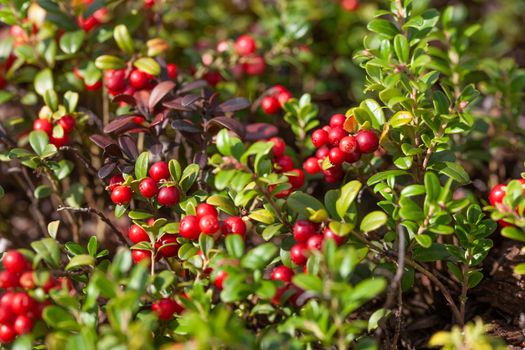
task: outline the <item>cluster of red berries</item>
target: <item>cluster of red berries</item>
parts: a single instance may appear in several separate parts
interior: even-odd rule
[[[43,131],[47,134],[49,138],[49,142],[59,148],[68,144],[69,142],[69,138],[68,134],[72,132],[76,126],[76,122],[75,118],[71,115],[66,115],[62,116],[57,122],[50,120],[50,116],[46,113],[40,113],[39,118],[34,121],[33,126],[33,131]],[[53,130],[55,125],[60,125],[63,131],[63,135],[59,137],[53,135]]]
[[[491,205],[496,207],[502,203],[506,195],[507,187],[507,185],[501,184],[497,184],[497,185],[493,187],[489,195],[489,201]],[[508,222],[503,219],[502,219],[498,221],[499,225],[502,227],[512,226],[512,224]],[[524,186],[524,194],[525,192],[525,179],[518,179]],[[517,208],[516,211],[518,210]]]
[[[240,66],[243,72],[251,76],[261,75],[265,71],[266,65],[264,57],[256,53],[257,47],[255,40],[249,35],[245,34],[238,37],[234,44],[234,48],[236,52],[240,57]]]
[[[272,151],[273,157],[273,166],[276,172],[285,174],[292,188],[286,189],[274,195],[278,198],[284,198],[290,195],[295,190],[299,189],[304,185],[305,179],[304,173],[301,169],[295,168],[294,162],[291,156],[285,154],[286,144],[282,138],[278,137],[272,137],[267,141],[273,143]],[[270,185],[268,190],[272,191],[275,187],[274,185]]]
[[[290,91],[285,88],[284,86],[280,85],[276,85],[269,90],[269,94],[262,99],[260,104],[263,111],[267,114],[274,114],[282,110],[284,104],[293,97]]]
[[[157,316],[161,320],[166,321],[172,318],[175,314],[179,314],[184,311],[184,307],[175,300],[171,298],[161,298],[161,299],[152,303],[151,309]]]
[[[180,193],[177,187],[168,184],[167,181],[170,176],[169,168],[167,163],[161,161],[153,164],[149,170],[149,176],[141,180],[138,189],[139,194],[143,197],[150,200],[155,200],[159,205],[168,207],[178,204],[180,197]],[[129,203],[133,196],[133,192],[130,186],[122,185],[124,178],[120,173],[112,177],[107,188],[111,191],[111,198],[114,204],[125,205]]]
[[[291,247],[290,256],[291,261],[297,265],[301,266],[305,266],[308,258],[309,251],[318,250],[322,248],[323,241],[329,239],[333,239],[337,245],[343,244],[344,238],[336,234],[328,227],[324,228],[323,232],[321,235],[319,226],[315,223],[308,220],[298,220],[295,224],[293,230],[293,237],[297,243]]]
[[[322,172],[327,182],[331,183],[339,181],[343,175],[343,171],[342,167],[343,163],[355,163],[360,159],[362,154],[373,153],[379,148],[379,139],[376,133],[371,130],[360,130],[354,135],[345,130],[344,126],[348,119],[342,114],[334,114],[330,120],[330,124],[316,130],[312,134],[311,139],[314,145],[317,149],[315,157],[311,157],[306,160],[303,166],[305,171],[310,174],[314,174]],[[323,166],[326,157],[329,161],[329,167]],[[355,120],[352,115],[350,120],[352,125],[356,126]]]
[[[156,83],[155,77],[137,68],[135,68],[128,72],[126,69],[104,70],[104,81],[105,85],[108,89],[109,93],[113,96],[121,94],[133,95],[137,90],[152,89]],[[172,63],[166,65],[166,67],[169,79],[176,79],[178,70],[177,66]]]
[[[181,237],[191,240],[197,240],[201,233],[209,235],[217,235],[220,231],[224,235],[237,234],[241,235],[244,239],[246,235],[246,225],[242,218],[238,216],[231,216],[220,222],[217,209],[212,205],[205,203],[200,203],[196,209],[196,215],[186,215],[180,222],[179,229],[179,233]]]
[[[101,7],[92,14],[85,19],[81,14],[77,18],[77,23],[80,28],[85,32],[89,32],[97,28],[101,25],[107,23],[111,20],[111,15],[106,7]],[[93,0],[84,0],[84,4],[86,7],[91,5],[93,2]]]
[[[33,290],[37,287],[34,280],[31,263],[18,251],[12,250],[5,253],[3,257],[2,264],[5,270],[0,272],[0,288],[5,290],[0,299],[0,343],[9,343],[13,341],[17,335],[27,334],[32,330],[34,323],[40,319],[42,311],[49,303],[48,301],[40,302],[32,298],[27,291]],[[56,279],[51,277],[42,287],[43,291],[47,293],[52,289],[61,287],[64,279]]]
[[[165,234],[157,240],[154,245],[155,252],[155,256],[157,260],[161,257],[169,258],[177,255],[179,249],[179,245],[176,239],[178,237],[173,234]],[[128,232],[128,238],[135,244],[142,242],[150,242],[150,238],[145,229],[137,224],[130,225]],[[132,259],[136,264],[143,260],[151,260],[152,256],[152,251],[141,249],[132,249]],[[147,222],[148,225],[153,225],[154,219],[149,218]]]

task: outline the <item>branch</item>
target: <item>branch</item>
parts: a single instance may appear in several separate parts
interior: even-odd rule
[[[130,246],[125,237],[122,233],[111,221],[107,216],[99,210],[90,207],[82,208],[68,207],[60,206],[57,210],[57,212],[64,211],[64,210],[83,213],[87,213],[94,214],[100,217],[102,221],[103,221],[114,231],[121,242],[127,246]]]

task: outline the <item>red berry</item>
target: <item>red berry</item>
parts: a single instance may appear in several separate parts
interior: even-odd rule
[[[217,216],[213,215],[205,215],[199,219],[199,225],[200,231],[206,234],[213,234],[217,232],[220,228],[220,224],[218,219]]]
[[[74,117],[70,115],[66,115],[62,117],[61,117],[58,123],[63,129],[66,133],[70,132],[75,128],[76,122]]]
[[[286,172],[291,170],[294,168],[294,164],[293,160],[290,156],[286,155],[283,155],[283,156],[277,159],[276,160],[276,167],[279,172]]]
[[[108,70],[104,72],[104,78],[106,87],[110,90],[120,93],[126,89],[126,69],[119,69],[117,70]]]
[[[314,131],[311,137],[312,142],[316,148],[322,147],[323,146],[328,143],[328,134],[325,130],[321,129],[317,129],[319,130]]]
[[[238,234],[242,236],[244,238],[246,234],[246,225],[242,218],[237,216],[231,216],[224,220],[222,225],[221,230],[224,235],[234,234]]]
[[[339,127],[343,127],[344,123],[345,123],[346,119],[345,115],[341,114],[335,114],[331,117],[330,121],[330,125],[332,128]]]
[[[7,308],[11,308],[15,294],[14,292],[8,291],[1,296],[0,301],[0,306],[3,307]],[[5,287],[1,287],[0,285],[0,288],[4,288]]]
[[[273,96],[266,96],[262,99],[261,103],[261,107],[265,114],[272,114],[276,113],[281,110],[281,105],[278,100],[277,97]]]
[[[328,239],[333,239],[339,247],[344,241],[344,237],[338,235],[329,228],[325,228],[325,229],[323,232],[323,239],[327,240]]]
[[[160,254],[164,257],[173,257],[177,255],[179,249],[179,245],[176,239],[176,235],[170,234],[166,234],[162,236],[160,240],[156,242],[155,247]]]
[[[357,162],[360,158],[361,157],[361,153],[356,149],[354,152],[350,153],[345,153],[345,158],[344,160],[349,163],[353,163]]]
[[[150,241],[150,239],[146,231],[140,226],[136,224],[132,224],[134,225],[131,225],[128,231],[128,238],[135,244],[139,243],[140,242],[145,242]]]
[[[341,0],[341,5],[343,8],[345,10],[349,12],[355,11],[359,6],[359,0]]]
[[[149,174],[152,179],[156,181],[165,180],[169,178],[170,176],[169,168],[168,163],[164,162],[160,161],[162,162],[157,162],[152,165],[149,171]]]
[[[33,130],[38,131],[38,130],[46,132],[46,134],[51,135],[53,130],[53,126],[51,122],[49,120],[45,119],[39,119],[41,118],[37,119],[36,119],[33,124]]]
[[[176,79],[177,75],[177,68],[176,64],[170,63],[171,64],[167,64],[167,69],[168,77],[173,80]]]
[[[211,86],[216,86],[222,79],[222,77],[220,73],[218,72],[212,71],[205,74],[204,73],[203,79]]]
[[[143,197],[148,198],[154,197],[157,193],[158,191],[157,182],[151,178],[147,177],[142,180],[139,185],[139,191]]]
[[[26,270],[27,261],[23,255],[19,252],[15,250],[12,250],[5,253],[3,257],[2,262],[5,268],[9,272],[16,273],[20,273]]]
[[[256,44],[253,38],[249,35],[242,35],[236,39],[234,46],[236,51],[238,55],[243,56],[247,56],[252,54],[255,53],[256,49]]]
[[[211,215],[217,217],[218,215],[217,209],[213,206],[207,203],[202,203],[197,206],[196,210],[196,214],[198,218],[199,218],[203,217],[207,215]]]
[[[59,148],[68,144],[69,142],[69,136],[65,133],[61,136],[63,137],[55,137],[51,135],[50,138],[50,143],[54,145],[58,148]]]
[[[32,271],[27,271],[22,274],[19,279],[19,283],[21,287],[27,290],[33,289],[35,288],[35,284]],[[0,322],[1,324],[1,320]]]
[[[341,127],[333,127],[328,134],[328,138],[329,142],[333,147],[338,146],[341,139],[348,135],[348,133]]]
[[[298,220],[295,224],[293,230],[294,239],[298,242],[300,243],[304,243],[305,242],[312,236],[317,233],[317,226],[312,222],[308,220]]]
[[[107,23],[111,19],[111,15],[106,7],[101,7],[93,13],[93,17],[100,23]]]
[[[152,304],[152,311],[157,314],[158,318],[165,321],[171,319],[175,313],[179,313],[183,311],[183,307],[174,300],[170,298],[162,298]]]
[[[342,178],[343,174],[343,172],[341,166],[334,166],[328,169],[322,169],[322,172],[325,177],[325,180],[329,183],[334,183],[338,181]]]
[[[345,153],[338,148],[336,147],[335,147],[331,149],[329,153],[329,159],[331,163],[335,165],[339,165],[343,163],[345,159]]]
[[[277,95],[277,98],[281,106],[281,107],[288,101],[293,97],[292,93],[286,90],[286,91],[279,92]]]
[[[119,185],[115,187],[111,193],[111,198],[113,203],[116,204],[121,205],[125,205],[129,203],[131,201],[132,197],[132,192],[130,188],[126,186]]]
[[[264,71],[266,66],[264,58],[261,56],[253,56],[255,57],[250,57],[247,62],[243,64],[243,69],[246,73],[247,74],[252,76],[261,75]]]
[[[15,338],[16,337],[16,333],[13,327],[10,326],[5,324],[1,324],[3,325],[0,325],[0,342],[5,344],[8,343],[12,342]]]
[[[286,266],[278,266],[273,269],[271,275],[271,279],[275,281],[290,282],[294,274],[293,270],[290,268]]]
[[[112,176],[109,181],[108,190],[113,191],[113,189],[125,181],[121,173],[116,175]]]
[[[285,152],[286,144],[284,140],[282,138],[278,137],[273,137],[269,139],[269,142],[273,143],[272,152],[275,158],[278,158],[283,156]]]
[[[13,320],[15,316],[10,306],[1,306],[0,309],[0,324],[10,324]]]
[[[102,82],[103,81],[99,80],[94,83],[90,85],[86,83],[84,83],[86,90],[90,91],[94,91],[99,90],[102,86]]]
[[[357,133],[356,138],[358,144],[358,148],[361,153],[371,153],[375,152],[378,148],[379,144],[379,140],[375,132],[368,130],[362,130]]]
[[[14,324],[14,328],[15,332],[19,335],[22,335],[28,333],[32,330],[33,326],[33,322],[31,318],[25,315],[20,315],[15,319]]]
[[[339,147],[339,149],[345,153],[352,153],[356,151],[358,146],[357,141],[355,137],[351,135],[347,136],[346,136],[340,140]]]
[[[201,232],[199,226],[199,220],[196,216],[192,215],[187,215],[180,221],[179,228],[179,233],[182,237],[187,239],[194,240],[198,238]]]
[[[291,261],[297,265],[303,266],[302,265],[306,264],[307,260],[306,251],[307,253],[307,248],[305,244],[303,243],[298,243],[291,247],[290,253],[290,257]]]
[[[494,206],[498,203],[502,203],[503,200],[506,194],[506,186],[501,184],[497,184],[499,185],[494,186],[490,193],[489,197],[489,201],[492,206]]]
[[[320,250],[322,246],[323,236],[319,234],[317,234],[312,236],[307,240],[306,245],[309,250]]]
[[[317,150],[315,154],[318,159],[321,160],[322,160],[328,156],[329,154],[330,149],[326,146],[323,146]]]
[[[179,201],[180,196],[179,192],[177,188],[172,186],[168,186],[170,187],[162,187],[159,191],[157,196],[157,200],[160,205],[167,206],[171,206],[176,205]]]
[[[302,170],[298,169],[293,169],[289,171],[287,175],[289,183],[292,185],[292,189],[297,189],[301,188],[304,184],[305,180],[304,172]],[[296,175],[292,175],[292,173],[294,174]]]
[[[77,22],[82,29],[86,32],[89,32],[94,29],[100,25],[100,23],[94,16],[90,16],[86,19],[85,19],[81,16],[77,17]]]
[[[149,84],[151,77],[150,75],[138,69],[133,69],[129,77],[129,84],[134,88],[138,90],[140,90],[146,88]]]
[[[223,270],[219,270],[216,275],[214,282],[214,284],[220,291],[221,289],[222,291],[224,282],[228,275],[228,273],[227,272]]]
[[[328,133],[330,132],[332,128],[328,125],[326,125],[322,127],[322,131],[323,130]]]
[[[132,259],[135,264],[137,264],[145,260],[151,262],[152,258],[152,254],[151,251],[147,250],[137,249],[133,249],[132,252]]]
[[[150,8],[154,6],[155,2],[155,0],[144,0],[144,5],[146,8]]]
[[[11,307],[12,307],[14,313],[18,315],[22,315],[28,313],[35,306],[35,302],[27,293],[23,292],[19,292],[14,295]]]
[[[321,171],[321,170],[318,159],[315,157],[309,157],[305,162],[303,165],[304,170],[309,174],[315,174]]]
[[[19,279],[17,275],[15,273],[7,271],[0,271],[0,288],[6,289],[16,287],[19,285]]]

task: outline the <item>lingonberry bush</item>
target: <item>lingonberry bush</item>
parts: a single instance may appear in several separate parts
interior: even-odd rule
[[[360,349],[441,347],[445,349],[501,349],[504,341],[490,334],[482,322],[497,324],[492,313],[482,312],[493,277],[489,262],[497,259],[504,237],[525,242],[525,180],[518,179],[523,161],[522,102],[525,72],[513,58],[501,58],[512,49],[514,34],[499,30],[488,16],[469,17],[466,5],[433,8],[429,1],[394,0],[385,2],[233,1],[108,1],[0,0],[0,19],[4,24],[0,38],[0,161],[1,229],[5,247],[0,274],[0,342],[5,348],[96,349],[276,349]],[[495,16],[517,24],[519,4],[502,2]],[[509,268],[525,273],[525,265],[509,262]],[[520,311],[511,308],[511,319],[520,319]],[[523,335],[505,340],[518,344]]]

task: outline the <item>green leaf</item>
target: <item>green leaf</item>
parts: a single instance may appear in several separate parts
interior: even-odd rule
[[[66,272],[80,267],[88,266],[92,267],[94,266],[96,261],[94,257],[90,255],[86,254],[80,254],[82,255],[77,255],[72,258],[69,262],[65,268]]]
[[[401,34],[397,34],[394,39],[394,50],[399,60],[404,63],[408,63],[409,56],[410,50],[408,42],[405,36]]]
[[[137,180],[141,180],[147,177],[148,169],[149,155],[150,154],[146,151],[140,154],[137,158],[135,164],[134,173],[135,171],[135,177]]]
[[[387,170],[389,171],[384,171],[376,174],[370,177],[366,185],[371,186],[382,181],[386,180],[391,177],[396,177],[404,175],[409,175],[408,171],[402,170]]]
[[[35,251],[37,253],[37,257],[42,259],[53,268],[58,268],[60,261],[60,249],[57,243],[54,239],[50,238],[45,238],[38,241],[31,242],[31,246]]]
[[[269,240],[279,233],[283,226],[283,224],[277,223],[274,224],[266,226],[261,234],[264,240],[268,241]]]
[[[344,185],[341,189],[340,195],[336,202],[336,210],[339,216],[343,218],[357,196],[362,186],[360,182],[356,180],[353,180]]]
[[[4,198],[5,192],[5,191],[3,187],[1,185],[0,187],[0,200],[3,196]]]
[[[135,211],[131,211],[128,213],[128,217],[133,220],[141,220],[153,217],[153,214],[152,214],[148,212],[137,210],[133,210]]]
[[[49,141],[49,138],[46,132],[40,130],[38,131],[32,131],[29,136],[29,141],[32,148],[35,152],[36,154],[40,156],[44,153],[46,145],[48,145]]]
[[[377,310],[370,316],[368,323],[368,332],[370,332],[374,330],[378,327],[379,323],[380,320],[386,316],[390,315],[391,311],[381,308]]]
[[[148,57],[144,58],[140,58],[133,63],[135,67],[142,71],[151,75],[156,76],[160,74],[160,67],[158,63],[153,59]]]
[[[231,235],[227,235],[225,239],[225,243],[226,249],[229,255],[234,257],[236,258],[240,258],[243,256],[244,252],[244,241],[241,235],[235,234],[229,234]]]
[[[180,179],[182,174],[182,169],[180,163],[175,159],[171,159],[169,162],[169,169],[172,180],[176,182],[179,182]]]
[[[241,266],[249,269],[256,270],[263,269],[271,261],[278,251],[277,246],[272,243],[264,243],[251,250],[245,254],[241,261]]]
[[[67,112],[71,113],[75,111],[78,104],[79,98],[79,94],[75,92],[71,91],[67,91],[64,95],[64,104],[67,111]]]
[[[59,43],[61,50],[67,54],[73,54],[77,52],[81,47],[86,33],[82,30],[77,31],[64,33],[60,39],[60,43]]]
[[[40,199],[46,198],[50,196],[52,192],[52,190],[49,186],[45,185],[41,185],[36,188],[35,187],[34,194],[35,198]]]
[[[306,291],[311,292],[317,294],[322,294],[324,286],[322,280],[318,277],[314,275],[310,274],[296,274],[292,279],[293,284],[302,289]]]
[[[183,192],[186,193],[190,188],[193,184],[197,178],[200,169],[198,164],[189,164],[184,170],[180,179],[179,184]]]
[[[432,238],[429,236],[425,234],[419,234],[414,236],[415,240],[419,243],[418,244],[425,248],[430,248],[432,244]]]
[[[113,33],[113,36],[119,48],[123,51],[129,54],[134,54],[133,41],[129,32],[126,26],[122,24],[119,25],[115,26]]]
[[[75,320],[75,318],[64,309],[57,306],[52,305],[46,307],[43,312],[42,316],[44,320],[51,328],[59,330],[70,331],[77,331],[80,327],[80,323]]]
[[[385,122],[384,114],[381,107],[375,100],[371,99],[367,99],[360,103],[360,108],[367,112],[370,117],[369,119],[373,127],[377,129],[381,129]]]
[[[400,111],[396,113],[395,113],[389,121],[389,124],[394,128],[398,128],[402,126],[407,125],[412,121],[414,117],[413,116],[410,112],[406,111]]]
[[[470,183],[470,179],[468,174],[461,165],[455,163],[449,162],[441,162],[431,166],[432,169],[437,171],[442,174],[444,174],[448,176],[457,182],[461,185],[464,185]]]
[[[228,197],[223,195],[211,195],[205,202],[216,207],[221,210],[230,215],[237,215],[237,209],[234,204],[232,200]]]
[[[519,241],[524,242],[525,242],[525,233],[521,230],[516,227],[512,226],[504,227],[501,231],[501,235],[508,238]]]
[[[438,177],[435,173],[431,172],[426,172],[424,178],[424,182],[426,193],[426,200],[431,203],[432,203],[438,200],[440,195],[441,189],[440,182]]]
[[[48,89],[50,90],[46,90],[43,97],[44,97],[44,101],[47,106],[53,111],[57,110],[58,106],[58,97],[56,93],[53,89]],[[59,135],[60,138],[63,135]]]
[[[103,55],[98,57],[95,61],[95,65],[98,69],[105,70],[117,69],[124,68],[125,66],[125,62],[119,58],[114,56],[108,55]]]
[[[388,39],[392,39],[395,35],[399,33],[398,29],[395,26],[395,25],[388,21],[383,19],[377,19],[373,20],[367,25],[367,29],[380,35]]]
[[[34,79],[34,84],[35,90],[39,95],[44,96],[45,92],[49,90],[53,90],[54,86],[53,74],[52,73],[51,69],[47,68],[45,68],[37,73]]]
[[[423,210],[419,207],[417,203],[408,198],[404,197],[399,201],[401,209],[399,213],[402,218],[406,220],[410,220],[418,222],[422,222],[425,218]]]
[[[270,211],[266,209],[262,208],[251,212],[250,216],[248,217],[256,221],[264,223],[269,225],[274,223],[275,219]]]
[[[477,286],[481,281],[483,278],[484,277],[482,272],[478,271],[473,271],[469,274],[468,279],[468,286],[469,288],[473,288]]]
[[[521,275],[525,274],[525,263],[520,263],[514,267],[514,272]]]
[[[376,230],[382,226],[386,224],[388,218],[386,214],[384,212],[380,211],[373,211],[366,215],[361,222],[360,229],[363,232],[370,232]]]
[[[209,252],[213,247],[215,242],[212,236],[207,234],[201,233],[198,240],[199,244],[199,246],[203,254],[207,257]]]
[[[61,221],[57,220],[49,223],[47,227],[48,233],[53,239],[56,239],[60,222]]]

